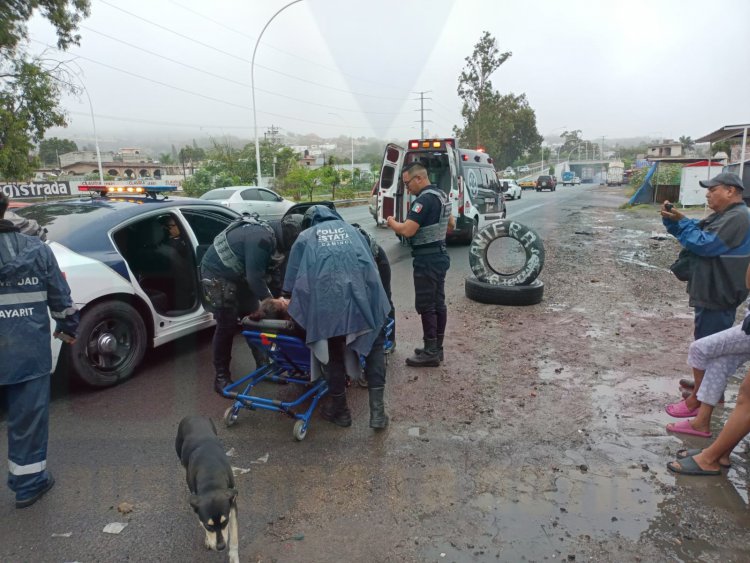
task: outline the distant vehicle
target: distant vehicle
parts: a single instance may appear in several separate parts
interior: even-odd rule
[[[521,199],[522,193],[522,189],[518,183],[513,179],[504,179],[500,181],[502,191],[506,199],[510,199],[514,200]]]
[[[377,222],[383,224],[390,215],[398,221],[405,221],[413,199],[404,185],[401,177],[403,166],[417,162],[425,167],[431,183],[448,196],[457,225],[447,236],[448,240],[457,239],[469,245],[477,232],[490,222],[504,219],[506,215],[505,205],[492,158],[486,152],[459,148],[455,138],[409,139],[406,149],[394,144],[388,144],[384,154],[379,183],[377,210],[378,215]]]
[[[280,219],[294,203],[283,198],[275,192],[267,188],[252,186],[232,186],[210,190],[203,194],[199,199],[219,203],[240,213],[257,214],[260,218],[268,220]]]
[[[518,172],[521,173],[529,173],[530,171],[530,169],[528,165],[522,165],[522,166],[518,168]]]
[[[610,163],[608,167],[607,176],[606,181],[607,185],[615,185],[619,186],[622,185],[624,177],[624,163],[619,161],[615,161]]]
[[[506,176],[513,176],[514,174],[514,170],[513,168],[509,166],[503,171],[503,175]]]
[[[572,184],[575,185],[579,185],[581,184],[581,180],[580,177],[576,176],[574,176],[572,180]]]
[[[537,181],[528,179],[529,180],[523,180],[519,182],[518,181],[519,186],[523,189],[532,189],[536,188],[536,182]]]
[[[584,167],[582,170],[581,183],[593,183],[594,175],[594,168],[590,167]]]
[[[562,173],[561,180],[563,186],[572,185],[574,184],[573,179],[575,178],[575,174],[571,171],[567,171]]]
[[[536,182],[536,191],[539,192],[546,189],[552,191],[556,191],[556,182],[552,176],[547,175],[539,176]]]

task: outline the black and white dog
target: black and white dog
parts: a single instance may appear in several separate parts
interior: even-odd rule
[[[207,548],[218,551],[223,551],[229,543],[228,555],[230,563],[239,563],[238,547],[237,492],[235,488],[233,472],[223,447],[217,436],[216,428],[210,419],[200,416],[187,416],[180,421],[175,445],[177,454],[186,470],[186,480],[191,493],[190,504],[196,513],[206,533],[205,544]]]

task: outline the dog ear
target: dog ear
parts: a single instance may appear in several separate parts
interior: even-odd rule
[[[196,513],[198,512],[199,508],[199,503],[200,499],[199,495],[191,494],[189,499],[189,503]]]

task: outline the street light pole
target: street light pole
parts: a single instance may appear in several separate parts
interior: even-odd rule
[[[87,97],[89,103],[95,144],[97,159],[99,176],[100,182],[104,183],[102,164],[97,132],[96,129],[95,120],[92,102],[88,91],[83,81],[70,67],[65,61],[61,61],[62,65],[69,69],[72,75],[76,76]]]
[[[255,145],[255,150],[257,173],[256,185],[260,186],[261,176],[260,154],[257,121],[254,80],[254,65],[257,49],[264,32],[277,15],[290,6],[303,0],[293,0],[281,8],[267,21],[257,39],[254,48],[251,63],[251,86],[252,96],[253,114]]]

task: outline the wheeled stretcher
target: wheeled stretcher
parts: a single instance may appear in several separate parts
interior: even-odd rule
[[[224,422],[228,427],[236,423],[241,408],[252,410],[261,409],[284,414],[295,420],[293,435],[299,442],[305,438],[312,414],[318,403],[329,392],[325,378],[314,375],[311,366],[311,354],[304,341],[304,333],[292,321],[274,320],[253,321],[245,317],[242,322],[244,329],[242,333],[249,345],[265,350],[270,363],[261,367],[223,389],[223,395],[233,400],[232,405],[225,411]],[[265,381],[295,384],[303,387],[303,392],[296,399],[287,401],[259,396],[252,393],[257,385]],[[309,401],[307,407],[302,406]]]
[[[293,435],[299,442],[305,438],[313,412],[320,401],[328,392],[328,386],[320,367],[305,344],[304,333],[293,321],[275,320],[253,321],[246,317],[242,320],[243,330],[242,334],[249,345],[266,350],[270,363],[260,367],[244,377],[224,388],[222,395],[234,401],[224,414],[224,421],[227,427],[235,425],[241,408],[252,410],[260,409],[284,414],[294,419]],[[256,386],[265,381],[294,384],[303,387],[303,392],[294,400],[285,401],[251,394]],[[361,378],[366,359],[353,356],[347,360],[347,375],[353,378]],[[393,324],[392,320],[385,326],[386,348],[393,344],[390,340]]]

